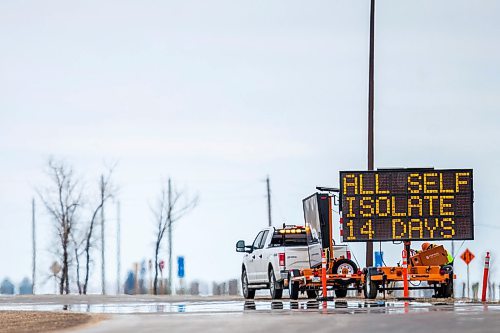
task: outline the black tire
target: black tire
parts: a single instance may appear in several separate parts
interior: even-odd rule
[[[255,295],[255,289],[250,289],[249,287],[247,274],[245,268],[244,270],[243,268],[241,277],[242,287],[242,292],[245,299],[254,299]]]
[[[440,296],[444,298],[451,298],[453,295],[453,276],[451,276],[448,283],[445,283],[441,284],[440,289],[439,297]]]
[[[345,298],[347,296],[347,292],[348,290],[344,288],[340,289],[336,289],[335,291],[335,294],[337,298]]]
[[[315,299],[317,298],[317,294],[316,290],[308,290],[306,291],[308,299]]]
[[[299,295],[299,282],[292,282],[291,280],[291,276],[289,276],[289,284],[288,282],[289,290],[289,296],[291,300],[297,300]]]
[[[368,270],[365,274],[365,282],[363,287],[364,295],[366,299],[374,299],[377,297],[378,289],[378,285],[376,281],[372,281],[369,273]]]
[[[282,297],[283,290],[280,284],[276,281],[273,269],[271,267],[268,274],[269,280],[269,285],[271,297],[273,299],[281,299]]]
[[[453,288],[454,290],[453,281],[453,266],[449,265],[446,265],[441,268],[448,270],[448,280],[446,283],[442,283],[438,285],[435,285],[434,289],[435,291],[435,296],[433,297],[440,298],[448,298],[453,297]]]
[[[357,265],[356,265],[352,260],[348,259],[343,258],[345,259],[340,259],[335,262],[333,266],[332,273],[335,274],[353,274],[357,273],[358,269]],[[354,279],[344,279],[337,282],[340,284],[344,286],[348,285],[354,282]],[[345,272],[347,269],[347,273]]]

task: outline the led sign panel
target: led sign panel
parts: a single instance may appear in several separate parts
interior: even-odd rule
[[[399,170],[355,171],[340,171],[340,188],[343,231],[343,241],[349,242],[362,241],[435,240],[469,240],[474,238],[473,227],[473,173],[472,169],[448,170],[420,169],[403,169]]]

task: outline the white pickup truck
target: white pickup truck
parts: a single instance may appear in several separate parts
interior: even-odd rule
[[[247,299],[253,299],[257,289],[270,289],[270,294],[273,299],[281,299],[284,288],[288,287],[289,273],[292,270],[298,270],[306,268],[310,268],[309,250],[307,242],[306,229],[301,226],[284,226],[284,228],[277,229],[273,227],[269,227],[260,231],[251,245],[247,246],[243,240],[237,241],[236,248],[236,252],[245,252],[243,259],[241,270],[241,277],[243,296]],[[350,254],[345,245],[336,245],[334,248],[335,258],[343,258],[350,259]],[[308,298],[316,298],[316,290],[306,290]]]

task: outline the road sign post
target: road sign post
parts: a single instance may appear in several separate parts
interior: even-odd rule
[[[178,268],[177,275],[179,279],[180,288],[180,292],[183,293],[184,293],[184,284],[185,270],[184,257],[182,256],[178,256],[177,259]]]
[[[160,274],[160,293],[163,294],[164,292],[164,287],[163,280],[164,282],[163,275],[163,271],[165,264],[164,260],[160,260],[159,264]]]
[[[467,267],[467,298],[470,298],[470,287],[469,280],[470,282],[469,276],[470,278],[469,269],[469,265],[471,261],[475,258],[474,254],[467,248],[460,256],[461,259],[466,263]]]

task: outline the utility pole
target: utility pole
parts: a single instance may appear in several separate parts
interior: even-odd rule
[[[121,289],[120,273],[121,271],[121,227],[120,223],[121,223],[120,219],[121,219],[120,205],[120,201],[118,201],[117,204],[117,293],[119,296]]]
[[[106,295],[105,280],[105,227],[104,208],[104,204],[103,204],[101,208],[101,264],[102,264],[101,268],[102,290],[102,295]],[[101,196],[101,202],[104,203],[104,176],[105,175],[101,175],[101,184],[100,188]]]
[[[271,218],[271,187],[269,184],[269,174],[266,178],[267,196],[267,217],[269,222],[269,226],[272,226],[273,224]]]
[[[35,200],[33,197],[32,202],[32,294],[35,294],[36,270],[36,240],[35,219]]]
[[[169,242],[168,251],[168,262],[169,266],[168,281],[168,290],[170,294],[174,294],[172,292],[172,218],[171,214],[172,208],[172,197],[171,178],[169,178],[168,181],[168,211],[167,215],[168,231],[168,244]]]
[[[374,170],[374,32],[375,10],[375,0],[371,0],[370,17],[370,35],[369,58],[369,76],[368,121],[368,170]],[[369,240],[366,244],[366,267],[369,267],[373,266],[373,242]]]
[[[268,175],[266,179],[267,190],[267,194],[268,212],[268,226],[270,227],[272,226],[271,211],[271,197],[270,184],[270,180]]]

